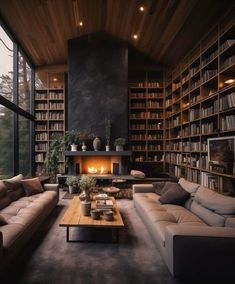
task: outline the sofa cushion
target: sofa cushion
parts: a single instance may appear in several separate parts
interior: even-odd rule
[[[161,195],[162,190],[166,182],[153,182],[152,184],[156,194]]]
[[[4,184],[6,185],[7,189],[13,191],[11,190],[15,190],[17,189],[21,186],[21,182],[23,179],[23,175],[21,174],[18,175],[13,177],[12,178],[3,180]]]
[[[11,202],[11,201],[10,197],[6,195],[7,196],[5,196],[1,198],[0,199],[0,210],[4,208],[10,204]]]
[[[234,227],[235,229],[235,216],[231,217],[226,218],[225,226],[228,227]]]
[[[7,189],[7,188],[3,181],[1,179],[0,181],[0,198],[1,198],[6,195]]]
[[[222,227],[225,225],[225,218],[222,216],[204,207],[195,200],[192,203],[191,207],[191,211],[194,213],[206,223],[211,226]]]
[[[145,173],[144,173],[141,171],[135,170],[131,170],[130,174],[134,177],[139,178],[145,178]]]
[[[6,218],[5,220],[4,216],[0,215],[0,226],[6,225],[7,223]]]
[[[199,184],[188,181],[186,179],[182,178],[180,178],[178,182],[178,183],[181,187],[192,195],[196,192],[200,185]]]
[[[179,205],[184,203],[190,196],[189,192],[185,191],[179,184],[175,183],[167,182],[162,191],[161,198],[160,196],[159,201],[163,204],[174,204]]]
[[[224,196],[209,189],[201,185],[195,195],[195,200],[202,205],[202,206],[214,211],[219,214],[235,214],[235,199],[234,197]]]
[[[26,196],[30,196],[36,194],[41,193],[43,192],[43,188],[40,181],[38,177],[35,178],[22,180],[22,185],[26,194]]]

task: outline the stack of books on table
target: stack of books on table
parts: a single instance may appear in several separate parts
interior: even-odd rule
[[[113,209],[113,204],[112,200],[108,199],[99,199],[101,200],[96,200],[96,209],[106,210],[110,210]]]
[[[108,195],[105,193],[99,193],[101,194],[97,194],[95,198],[97,200],[104,200],[108,199]]]

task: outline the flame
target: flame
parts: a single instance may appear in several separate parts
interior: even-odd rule
[[[99,173],[102,174],[104,173],[104,168],[102,165],[99,171],[98,170],[96,167],[88,167],[88,173],[93,174]]]

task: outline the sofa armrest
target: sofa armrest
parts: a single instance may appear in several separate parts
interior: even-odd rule
[[[43,186],[45,191],[54,191],[58,193],[59,195],[59,184],[44,184]]]
[[[171,225],[166,227],[165,238],[166,262],[171,273],[176,277],[199,277],[203,276],[210,278],[222,278],[235,279],[234,262],[235,264],[235,229],[233,228],[218,227],[190,226]]]
[[[133,186],[132,184],[133,194],[138,193],[148,193],[155,192],[153,187],[152,184],[134,184]]]

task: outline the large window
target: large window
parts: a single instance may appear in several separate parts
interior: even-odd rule
[[[21,173],[25,176],[32,176],[32,148],[31,141],[34,118],[31,113],[32,111],[31,101],[34,99],[32,87],[33,71],[29,62],[17,43],[13,41],[1,26],[1,21],[0,23],[0,179],[12,176]]]

